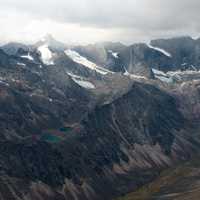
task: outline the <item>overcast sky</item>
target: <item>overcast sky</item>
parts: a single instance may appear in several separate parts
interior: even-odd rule
[[[56,38],[67,43],[91,43],[103,41],[119,41],[128,44],[141,41],[148,41],[155,38],[188,35],[195,37],[200,36],[200,0],[0,0],[0,25],[1,29],[0,34],[0,42],[17,41],[33,42],[47,33],[51,33]]]

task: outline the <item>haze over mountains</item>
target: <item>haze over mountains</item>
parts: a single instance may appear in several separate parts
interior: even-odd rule
[[[0,159],[0,196],[2,200],[107,200],[116,199],[122,195],[135,190],[155,179],[161,171],[185,161],[199,154],[200,140],[199,130],[200,110],[200,95],[199,91],[200,81],[200,40],[189,37],[183,37],[153,40],[150,44],[139,43],[128,46],[123,44],[110,42],[79,46],[65,44],[54,39],[50,34],[33,45],[12,42],[0,47],[0,146],[1,150]],[[168,184],[167,189],[159,190],[153,197],[149,195],[142,199],[161,199],[167,197],[174,199],[174,193]],[[188,175],[186,189],[187,193],[199,191],[199,185],[192,187],[193,181],[193,173]],[[181,195],[183,191],[177,186],[176,194]],[[189,196],[188,199],[197,200],[194,196]]]

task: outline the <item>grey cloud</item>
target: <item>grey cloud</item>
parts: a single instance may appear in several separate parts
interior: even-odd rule
[[[73,22],[80,23],[84,25],[92,25],[106,27],[108,26],[113,27],[127,27],[133,26],[140,27],[147,26],[152,28],[156,27],[158,28],[164,26],[165,23],[170,28],[187,24],[198,22],[200,18],[199,14],[200,2],[199,0],[167,0],[169,1],[161,0],[93,0],[56,0],[58,1],[50,0],[19,0],[3,0],[1,6],[8,8],[14,8],[19,10],[23,12],[28,12],[36,16],[51,18],[68,22]]]
[[[146,37],[145,34],[150,34],[149,37],[152,37],[166,33],[166,35],[171,34],[188,32],[188,34],[197,34],[200,29],[199,23],[200,19],[199,11],[200,7],[200,0],[124,0],[49,0],[0,0],[1,6],[4,11],[13,9],[19,12],[25,12],[36,18],[49,19],[64,23],[76,23],[83,26],[107,29],[120,29],[126,35],[136,32],[141,34],[141,38]]]

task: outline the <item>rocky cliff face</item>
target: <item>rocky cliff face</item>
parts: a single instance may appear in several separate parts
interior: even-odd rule
[[[155,40],[151,41],[151,44],[160,48],[164,49],[170,53],[171,53],[172,57],[172,68],[175,70],[180,69],[180,68],[184,70],[189,68],[192,69],[199,69],[199,65],[200,63],[199,59],[200,53],[200,44],[198,39],[196,40],[189,37],[179,37],[181,38],[165,39]]]
[[[122,52],[126,47],[126,46],[120,43],[111,43],[107,42],[109,43],[98,43],[93,45],[81,46],[75,46],[73,49],[78,52],[82,55],[101,66],[102,66],[112,71],[117,72],[122,72],[124,71],[124,67],[123,67],[121,58],[119,56],[120,52]]]

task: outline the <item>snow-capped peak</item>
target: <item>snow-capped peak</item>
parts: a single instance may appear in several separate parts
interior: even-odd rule
[[[40,39],[40,41],[35,44],[38,48],[39,47],[43,45],[47,45],[47,46],[52,48],[55,49],[62,50],[66,49],[66,45],[63,43],[58,41],[50,34],[46,34],[45,36]]]
[[[52,65],[54,64],[53,60],[53,56],[51,50],[50,51],[47,44],[45,44],[41,46],[38,48],[38,50],[41,54],[41,58],[43,63],[47,65]]]
[[[165,50],[158,47],[155,47],[150,44],[147,44],[149,48],[153,49],[160,52],[166,56],[168,57],[172,57],[172,55],[170,53]]]

